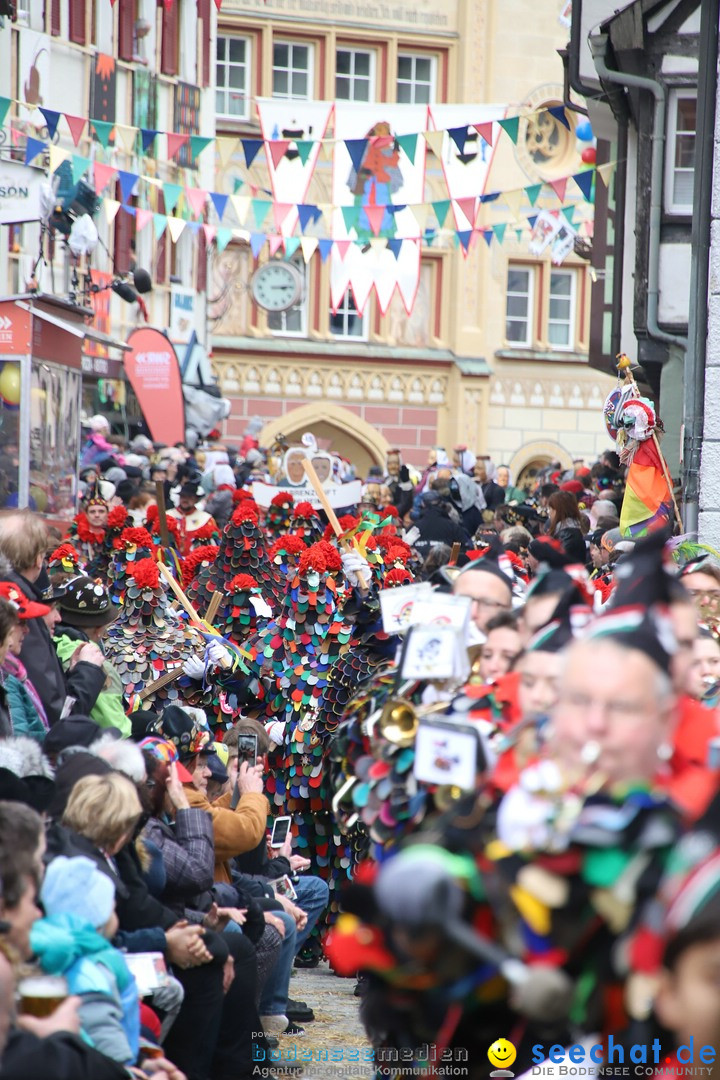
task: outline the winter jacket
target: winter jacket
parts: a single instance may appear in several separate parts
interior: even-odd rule
[[[20,657],[28,676],[40,696],[50,727],[59,720],[68,697],[74,700],[72,712],[89,715],[104,684],[105,674],[102,669],[85,661],[79,661],[69,673],[65,676],[53,645],[51,636],[42,618],[29,619],[29,630],[24,640]],[[0,574],[3,580],[13,581],[31,600],[42,602],[42,596],[35,585],[11,569],[7,560],[1,559],[0,564]]]
[[[433,500],[427,507],[416,524],[420,534],[414,545],[424,560],[432,549],[443,543],[451,548],[454,543],[459,542],[463,548],[467,548],[471,542],[470,536],[464,527],[453,520],[450,514],[456,512],[448,507],[445,503]]]
[[[40,1077],[44,1080],[128,1080],[129,1075],[124,1065],[107,1057],[70,1033],[62,1033],[43,1039],[22,1030],[11,1031],[0,1062],[0,1080],[29,1080]]]
[[[102,668],[105,678],[105,682],[89,714],[91,718],[102,728],[114,727],[119,729],[125,739],[131,736],[131,720],[126,716],[123,695],[123,684],[119,674],[112,663],[106,659]],[[62,626],[58,628],[58,632],[52,640],[64,671],[67,671],[70,659],[79,644],[89,639],[79,629]]]
[[[27,673],[23,664],[18,658],[8,653],[2,669],[3,680],[9,708],[13,734],[29,736],[40,742],[44,740],[47,730],[47,722],[42,704],[35,689],[27,678]]]
[[[205,810],[212,815],[215,850],[215,860],[214,877],[216,882],[232,883],[229,860],[240,854],[253,850],[264,836],[269,812],[268,800],[263,794],[249,793],[242,796],[234,810],[230,809],[231,793],[227,793],[211,804],[203,795],[190,785],[185,785],[185,791],[191,806]]]
[[[95,1048],[116,1061],[132,1065],[138,1057],[140,1028],[139,1001],[137,987],[121,953],[116,949],[79,915],[62,914],[43,918],[34,923],[30,935],[32,949],[45,973],[65,976],[70,993],[80,997],[79,1012],[83,1034]]]
[[[13,732],[9,706],[8,699],[3,680],[2,674],[0,671],[0,737],[12,736]]]
[[[487,508],[493,510],[505,502],[506,494],[506,490],[493,481],[490,480],[481,485],[483,494],[485,498]]]
[[[214,519],[221,533],[229,521],[234,510],[233,494],[232,490],[224,489],[213,492],[205,501],[205,509]]]
[[[166,873],[166,884],[162,899],[168,906],[182,908],[187,905],[194,907],[196,898],[211,889],[214,883],[215,855],[212,816],[203,809],[191,807],[177,811],[174,825],[157,818],[150,818],[142,834],[160,849]]]

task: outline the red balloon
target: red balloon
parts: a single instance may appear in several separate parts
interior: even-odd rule
[[[592,165],[596,163],[596,149],[593,147],[586,147],[582,152],[581,159],[583,163]]]

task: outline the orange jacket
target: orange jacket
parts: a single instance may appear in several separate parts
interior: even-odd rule
[[[268,800],[263,794],[249,793],[242,796],[234,810],[230,809],[231,793],[227,793],[212,803],[192,786],[186,785],[184,789],[191,807],[203,809],[212,816],[215,847],[215,882],[232,883],[229,862],[231,858],[254,849],[265,835],[269,808]]]

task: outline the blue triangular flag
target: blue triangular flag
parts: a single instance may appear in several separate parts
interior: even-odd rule
[[[468,129],[467,125],[463,127],[457,127],[448,129],[448,134],[457,147],[458,153],[463,155],[468,134]]]
[[[480,196],[480,203],[488,203],[496,201],[500,196],[501,192],[490,192]]]
[[[247,139],[242,139],[241,141],[245,158],[246,167],[249,168],[262,147],[263,143],[259,140]]]
[[[573,178],[580,189],[586,201],[590,202],[592,197],[592,188],[594,177],[594,170],[590,169],[573,175]]]
[[[49,138],[53,139],[56,133],[60,115],[60,112],[54,111],[46,108],[40,107],[40,111],[45,119]]]
[[[136,208],[133,206],[121,204],[121,209],[131,216],[136,216]]]
[[[529,225],[531,229],[534,229],[535,225],[537,221],[538,215],[531,215],[527,220]]]
[[[488,247],[490,247],[492,242],[493,236],[493,232],[490,228],[490,230],[483,230],[483,236],[486,242]]]
[[[310,204],[303,204],[299,203],[297,206],[298,216],[300,227],[300,231],[304,232],[308,224],[315,219],[313,212],[315,208]]]
[[[557,106],[551,107],[546,110],[561,123],[566,129],[570,130],[570,125],[566,115],[565,107],[561,105]]]
[[[229,196],[221,193],[210,191],[210,197],[215,209],[218,217],[221,222],[222,220],[228,200]]]
[[[318,249],[321,257],[321,262],[325,262],[332,249],[333,240],[328,239],[319,239]]]
[[[251,233],[250,240],[250,245],[254,258],[257,258],[266,241],[266,237],[264,233]]]
[[[456,234],[463,248],[466,252],[468,251],[472,235],[472,230],[460,232],[459,230]]]
[[[366,139],[345,139],[345,146],[350,157],[356,173],[358,173],[368,144]]]
[[[27,166],[38,156],[46,150],[46,143],[28,136],[26,145],[24,162]]]
[[[434,229],[430,228],[425,231],[423,239],[426,245],[431,246],[437,237],[437,233]]]
[[[389,238],[387,242],[387,249],[391,251],[391,252],[397,261],[402,248],[402,240],[397,238]]]
[[[134,188],[138,180],[138,175],[128,171],[118,170],[118,175],[121,193],[121,201],[127,203],[132,196]]]
[[[391,214],[398,214],[407,208],[407,204],[387,204],[386,211]]]
[[[158,133],[157,130],[141,128],[141,133],[142,149],[143,153],[147,154],[151,147]]]

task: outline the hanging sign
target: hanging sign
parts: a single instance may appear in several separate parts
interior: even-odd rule
[[[165,335],[157,329],[146,327],[132,331],[127,340],[132,349],[124,357],[126,373],[136,395],[153,440],[172,445],[185,439],[185,415],[179,363],[174,347]]]

